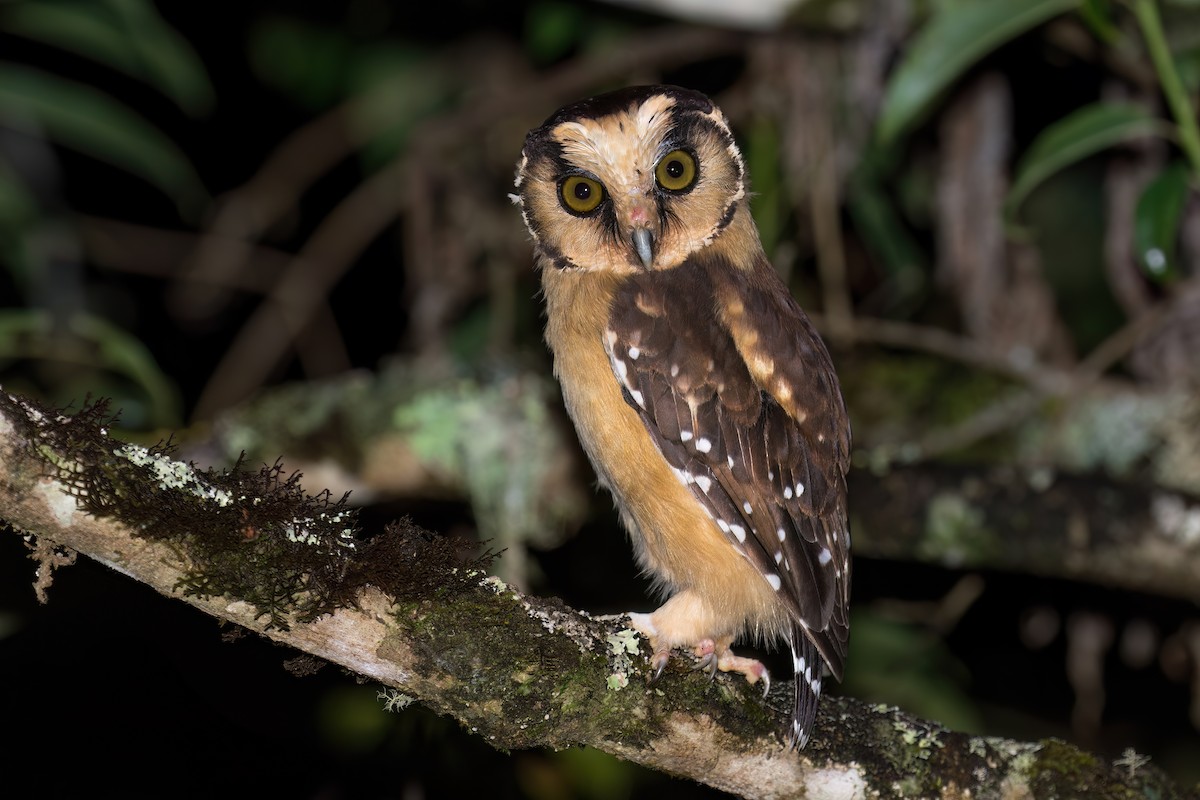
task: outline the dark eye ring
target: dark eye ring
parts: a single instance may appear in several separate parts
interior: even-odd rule
[[[666,154],[659,162],[655,169],[655,175],[658,185],[665,190],[673,192],[682,192],[691,189],[695,184],[698,177],[698,167],[695,157],[687,151],[682,149],[677,149]]]
[[[592,213],[599,207],[605,196],[605,191],[603,186],[600,182],[582,175],[573,175],[568,177],[561,182],[559,191],[560,199],[566,209],[574,214],[585,215]]]

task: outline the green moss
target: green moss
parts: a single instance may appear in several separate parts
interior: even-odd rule
[[[920,797],[937,796],[943,780],[941,769],[945,767],[937,758],[939,752],[944,746],[942,738],[947,732],[935,724],[916,719],[900,713],[895,709],[877,706],[878,714],[874,721],[870,741],[891,743],[883,749],[882,754],[895,774],[896,785],[901,789],[900,797]]]
[[[338,607],[350,606],[364,585],[374,585],[401,600],[458,591],[479,581],[468,572],[487,565],[490,555],[473,564],[465,558],[461,546],[401,521],[369,540],[361,538],[354,511],[325,492],[311,496],[302,489],[297,472],[285,476],[280,463],[247,471],[240,462],[230,470],[202,470],[173,458],[173,446],[169,441],[147,448],[113,441],[107,433],[114,420],[104,400],[87,405],[71,416],[45,409],[29,401],[0,393],[0,413],[12,421],[48,474],[59,481],[87,513],[120,521],[139,537],[169,544],[185,555],[189,567],[176,588],[189,595],[226,596],[253,604],[272,626],[284,627],[289,616],[309,620]]]
[[[1073,785],[1085,784],[1085,779],[1106,766],[1094,756],[1059,740],[1050,739],[1043,742],[1037,753],[1035,770],[1043,775],[1051,773],[1066,779]]]

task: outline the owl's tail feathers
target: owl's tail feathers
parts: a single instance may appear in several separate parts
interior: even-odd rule
[[[789,745],[793,749],[801,749],[805,746],[814,727],[821,690],[822,682],[823,661],[816,647],[806,634],[803,628],[797,624],[793,628],[790,639],[790,644],[793,660],[795,687],[795,703]]]

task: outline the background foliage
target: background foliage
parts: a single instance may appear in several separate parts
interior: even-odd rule
[[[60,0],[0,3],[0,383],[58,404],[111,396],[130,438],[152,442],[176,428],[195,459],[222,462],[244,449],[267,463],[284,450],[315,489],[349,480],[380,522],[405,512],[436,530],[490,539],[509,549],[501,564],[533,589],[601,613],[648,604],[605,498],[594,499],[548,376],[527,236],[506,197],[525,132],[565,102],[626,83],[674,82],[709,92],[731,117],[751,169],[754,212],[768,253],[833,345],[856,422],[856,465],[882,473],[915,461],[1007,463],[1038,476],[1064,469],[1200,493],[1200,456],[1188,437],[1200,375],[1200,183],[1196,99],[1200,78],[1200,7],[1192,0],[800,3],[774,25],[672,19],[647,8],[540,0],[502,4],[454,0],[414,13],[397,2],[204,4]],[[502,754],[416,707],[385,715],[373,689],[326,672],[298,681],[278,666],[288,656],[260,642],[220,643],[210,623],[163,604],[90,564],[62,573],[48,607],[34,607],[19,543],[3,540],[0,630],[7,695],[51,796],[96,783],[41,762],[47,742],[81,765],[116,760],[136,766],[110,784],[132,795],[157,793],[163,780],[191,795],[260,788],[312,796],[457,796],[469,790],[538,798],[705,793],[587,751]],[[1045,578],[919,562],[859,558],[847,692],[901,706],[957,728],[1016,737],[1065,736],[1114,757],[1133,746],[1187,783],[1200,781],[1200,618],[1192,603]],[[950,537],[972,512],[949,497],[926,513]]]

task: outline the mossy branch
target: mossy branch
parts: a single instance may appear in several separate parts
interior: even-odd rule
[[[104,406],[92,406],[69,418],[0,392],[0,515],[17,533],[35,537],[46,569],[54,547],[78,551],[195,608],[383,683],[451,716],[498,748],[592,746],[620,757],[749,797],[1194,797],[1134,757],[1116,766],[1058,740],[1024,743],[957,733],[892,709],[840,697],[825,698],[814,740],[802,754],[786,752],[779,738],[790,707],[790,686],[779,683],[765,699],[745,683],[722,675],[713,682],[677,662],[657,684],[647,685],[645,652],[619,618],[594,618],[554,601],[527,597],[488,577],[444,539],[401,522],[370,538],[358,534],[346,509],[324,497],[310,497],[276,471],[211,473],[171,460],[166,449],[134,450],[106,436]]]

